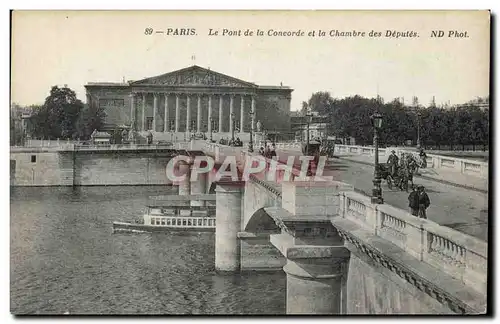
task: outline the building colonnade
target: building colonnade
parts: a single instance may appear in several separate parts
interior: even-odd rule
[[[245,111],[245,106],[246,98],[250,97],[252,116],[255,116],[255,95],[246,93],[222,93],[218,94],[204,93],[158,92],[136,92],[130,94],[131,106],[131,120],[132,128],[137,131],[144,131],[149,129],[146,119],[146,100],[149,95],[153,95],[153,110],[152,129],[156,131],[156,127],[159,123],[159,108],[159,100],[160,96],[164,96],[163,132],[181,132],[180,100],[185,98],[187,107],[185,132],[202,132],[202,116],[203,110],[208,110],[208,132],[217,131],[223,133],[223,126],[229,124],[229,132],[233,132],[234,125],[232,118],[236,121],[235,102],[235,96],[240,95],[239,128],[241,132],[250,131],[245,129],[245,115],[249,113]],[[219,97],[218,114],[218,129],[212,130],[213,125],[212,106],[214,97]],[[229,113],[228,118],[224,121],[223,106],[223,101],[229,96]],[[169,96],[175,96],[175,111],[174,116],[170,116]],[[191,116],[191,103],[192,99],[197,100],[197,113],[195,117]],[[141,120],[137,120],[137,98],[141,98]],[[202,97],[208,97],[208,107],[202,107]],[[251,119],[251,128],[255,130],[254,118]],[[171,118],[175,118],[173,123],[169,122]]]

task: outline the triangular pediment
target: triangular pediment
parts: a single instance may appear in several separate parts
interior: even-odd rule
[[[177,86],[185,86],[230,87],[246,87],[244,88],[252,87],[250,88],[257,87],[255,84],[251,83],[203,68],[195,65],[187,68],[171,72],[161,75],[137,81],[130,83],[133,85],[154,85]]]

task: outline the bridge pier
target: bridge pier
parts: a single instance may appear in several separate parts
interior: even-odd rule
[[[189,195],[190,195],[191,191],[191,183],[190,179],[191,175],[191,164],[186,162],[187,161],[179,161],[179,171],[180,175],[185,175],[185,178],[181,181],[179,183],[179,187],[178,194],[182,196]]]
[[[216,193],[216,210],[215,255],[215,268],[219,271],[229,271],[236,272],[241,270],[241,246],[238,234],[241,230],[241,223],[243,182],[235,182],[230,180],[224,181],[217,182]]]
[[[286,314],[345,314],[347,310],[347,289],[348,267],[350,259],[350,251],[343,245],[343,240],[335,229],[326,219],[319,221],[294,220],[276,209],[277,213],[272,212],[278,221],[283,220],[281,224],[282,233],[271,235],[271,243],[286,257],[287,262],[283,269],[287,275],[287,287]]]
[[[289,183],[284,182],[282,186],[282,207],[274,207],[264,208],[267,213],[281,229],[281,234],[271,234],[271,243],[287,258],[287,263],[283,269],[287,275],[287,314],[345,314],[347,309],[347,283],[350,252],[344,245],[344,241],[332,224],[331,217],[338,214],[340,209],[340,199],[339,192],[343,189],[348,189],[353,187],[340,182],[318,183],[297,182]]]
[[[346,269],[349,259],[349,251],[339,246],[336,257],[326,258],[320,258],[296,260],[288,259],[287,263],[283,269],[287,275],[287,287],[286,310],[286,314],[341,314],[346,313],[347,272]]]
[[[208,193],[207,192],[208,173],[199,173],[198,172],[196,181],[193,181],[190,185],[191,195],[200,195]],[[191,202],[191,206],[205,206],[205,201],[201,201],[193,200]]]

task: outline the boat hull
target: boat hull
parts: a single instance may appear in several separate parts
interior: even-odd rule
[[[158,232],[211,232],[215,232],[215,227],[188,227],[161,225],[152,225],[138,224],[122,222],[113,222],[113,232],[143,233]]]

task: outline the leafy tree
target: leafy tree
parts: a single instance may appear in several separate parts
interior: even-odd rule
[[[343,137],[353,136],[360,145],[372,144],[373,136],[373,129],[370,119],[371,114],[377,110],[384,117],[379,139],[379,143],[389,145],[400,145],[407,140],[411,139],[414,144],[417,139],[418,117],[420,123],[420,141],[422,145],[431,145],[439,148],[443,145],[448,145],[452,148],[460,144],[463,150],[466,145],[472,145],[483,144],[483,150],[489,141],[489,98],[477,98],[464,105],[456,107],[445,106],[437,107],[433,99],[428,108],[418,105],[418,97],[414,99],[411,107],[405,106],[398,98],[385,104],[382,100],[364,98],[358,95],[340,99],[331,97],[328,92],[315,92],[307,103],[303,102],[303,111],[308,107],[329,119],[328,133]],[[416,108],[420,114],[419,118]]]
[[[76,131],[76,123],[84,104],[76,97],[76,93],[72,90],[66,87],[59,88],[58,86],[53,86],[51,89],[50,94],[46,99],[44,104],[40,110],[34,112],[34,114],[32,118],[34,126],[34,131],[37,136],[48,138],[71,138]]]
[[[310,109],[317,112],[321,115],[325,115],[331,110],[333,102],[334,101],[329,92],[315,92],[317,93],[313,93],[307,104]]]

